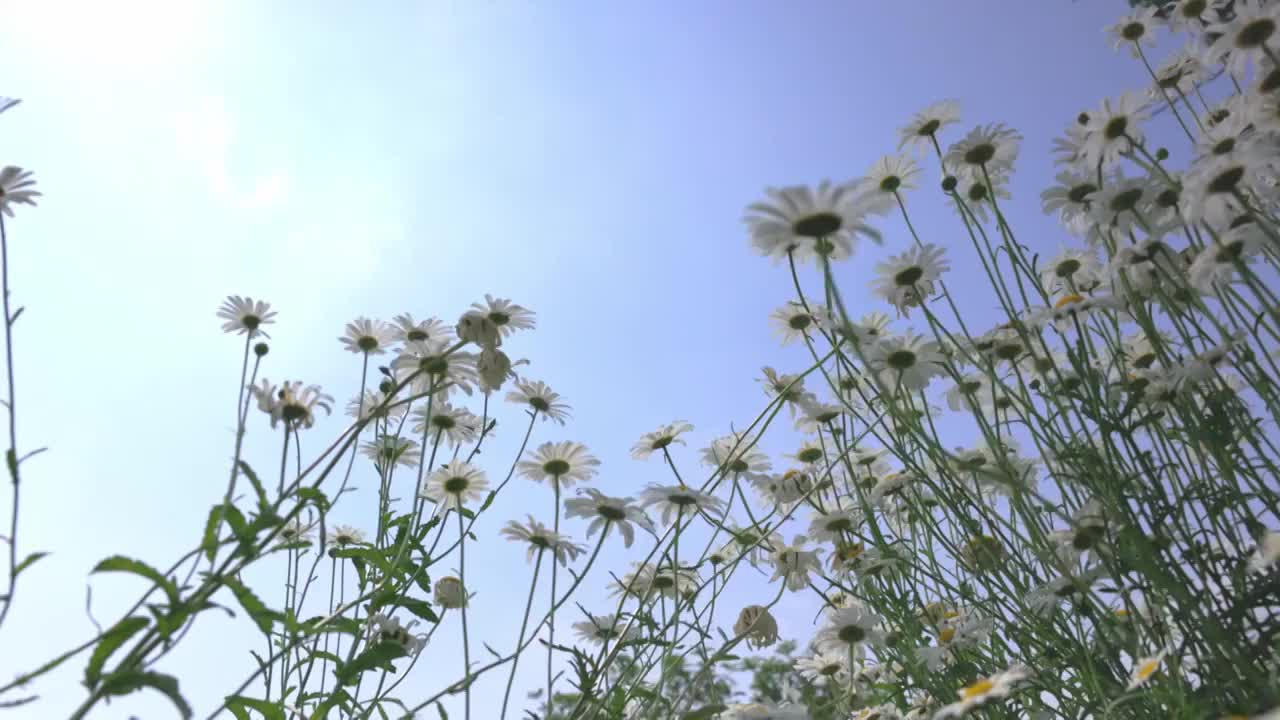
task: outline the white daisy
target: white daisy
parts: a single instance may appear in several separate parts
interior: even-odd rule
[[[803,678],[820,688],[833,681],[838,685],[843,686],[847,682],[849,675],[848,655],[818,653],[808,657],[798,658],[792,666]]]
[[[392,643],[400,647],[406,655],[415,655],[425,647],[426,641],[426,635],[415,635],[410,632],[418,620],[412,620],[406,625],[402,625],[399,619],[380,612],[369,618],[368,625],[369,644]]]
[[[315,420],[314,412],[316,408],[324,410],[326,414],[331,414],[333,398],[321,392],[318,385],[304,386],[301,381],[285,381],[279,388],[263,378],[258,385],[250,386],[251,391],[256,397],[259,409],[269,414],[273,428],[282,421],[293,430],[313,427]]]
[[[529,459],[521,459],[516,467],[520,474],[536,482],[550,481],[561,487],[567,487],[579,482],[586,482],[597,474],[600,461],[590,454],[585,445],[573,441],[545,442],[537,448]]]
[[[1140,53],[1140,45],[1155,47],[1159,22],[1155,7],[1138,8],[1131,13],[1123,17],[1117,22],[1109,26],[1105,30],[1112,39],[1112,48],[1117,49],[1127,49],[1134,57],[1138,57]]]
[[[1210,5],[1210,0],[1174,0],[1166,11],[1166,20],[1172,30],[1181,30],[1196,33],[1203,31],[1207,22],[1206,15]]]
[[[501,535],[514,542],[523,542],[528,544],[527,560],[532,561],[536,553],[545,550],[551,551],[556,561],[565,567],[570,560],[574,560],[587,549],[583,546],[573,543],[567,535],[555,532],[529,515],[527,523],[523,524],[516,521],[510,521],[499,531]]]
[[[35,182],[32,171],[27,170],[14,166],[5,166],[0,172],[0,212],[9,217],[14,217],[14,205],[23,204],[35,207],[35,199],[43,194],[35,190]]]
[[[960,717],[972,710],[994,700],[1006,697],[1032,675],[1030,670],[1022,665],[1015,665],[988,678],[983,678],[957,691],[960,700],[942,708],[933,716],[933,720],[944,720],[945,718]]]
[[[693,425],[682,420],[660,426],[657,430],[645,434],[634,444],[631,452],[632,458],[640,460],[646,459],[655,452],[662,451],[673,443],[685,444],[684,440],[678,438],[681,434],[693,430]]]
[[[1103,280],[1103,268],[1095,250],[1090,249],[1061,247],[1059,254],[1047,261],[1041,273],[1041,283],[1044,290],[1051,295],[1061,291],[1072,292],[1088,291],[1094,289]]]
[[[1237,0],[1234,4],[1234,18],[1228,21],[1214,24],[1208,28],[1206,34],[1218,36],[1208,51],[1209,55],[1226,66],[1227,71],[1237,75],[1243,75],[1250,64],[1257,64],[1268,57],[1268,51],[1273,53],[1280,45],[1280,35],[1276,34],[1280,26],[1280,6],[1258,0]]]
[[[669,525],[673,516],[680,514],[688,515],[702,512],[723,517],[725,503],[712,495],[684,485],[666,485],[650,484],[641,492],[640,499],[641,505],[646,508],[657,506],[661,513],[662,523]]]
[[[1043,213],[1050,214],[1057,212],[1063,225],[1073,233],[1079,235],[1084,234],[1093,223],[1090,213],[1090,196],[1097,192],[1098,187],[1089,176],[1068,171],[1063,171],[1055,178],[1058,184],[1042,192],[1041,196]]]
[[[935,292],[935,283],[950,266],[944,255],[943,249],[933,244],[913,245],[906,251],[877,264],[875,269],[879,277],[873,284],[875,292],[896,308],[900,314],[906,314],[909,308],[918,306]]]
[[[450,509],[460,510],[468,503],[476,502],[483,498],[489,486],[483,470],[466,462],[453,460],[434,471],[425,479],[419,495],[436,503],[436,514],[441,513]]]
[[[858,235],[866,235],[879,242],[879,233],[861,220],[867,211],[867,200],[853,183],[835,184],[823,180],[815,190],[805,186],[766,189],[771,200],[748,205],[744,220],[752,237],[753,245],[760,254],[779,260],[792,253],[799,260],[815,254],[828,255],[832,260],[851,256]]]
[[[808,309],[798,301],[789,301],[779,308],[769,317],[775,332],[781,337],[782,344],[786,345],[796,340],[805,338],[809,332],[824,324],[827,313],[825,309],[820,306],[810,305]]]
[[[468,605],[468,595],[460,579],[453,576],[444,576],[437,581],[434,587],[434,598],[437,604],[447,609],[457,609]]]
[[[770,703],[731,704],[717,716],[721,720],[809,720],[809,713],[802,706],[788,705],[783,706]]]
[[[591,537],[599,529],[616,527],[623,537],[625,547],[630,547],[634,540],[634,523],[646,529],[651,528],[651,522],[640,507],[629,497],[619,498],[607,496],[592,488],[583,488],[578,490],[578,494],[586,497],[566,499],[565,503],[566,517],[592,518],[587,530],[587,536]]]
[[[864,643],[878,643],[881,638],[880,626],[884,619],[859,604],[845,608],[831,609],[827,610],[827,624],[815,634],[813,642],[820,652],[848,656],[851,650],[859,651]]]
[[[747,645],[754,649],[760,649],[774,644],[778,639],[778,628],[776,620],[766,607],[758,605],[749,605],[742,609],[733,629],[736,637],[745,637]]]
[[[393,329],[395,341],[407,344],[416,342],[431,341],[440,341],[451,343],[452,335],[447,325],[437,318],[431,317],[419,322],[414,320],[413,316],[407,313],[393,317]]]
[[[766,366],[761,369],[765,377],[758,380],[763,384],[767,396],[771,398],[780,398],[788,407],[793,416],[800,407],[811,399],[811,394],[805,391],[803,377],[799,375],[780,373],[771,367]]]
[[[966,174],[975,178],[982,178],[984,170],[990,176],[1002,175],[1011,171],[1018,152],[1022,137],[1020,133],[1000,123],[977,126],[962,139],[951,146],[944,157],[944,163],[949,172]]]
[[[897,203],[895,197],[900,198],[902,193],[916,188],[915,179],[922,172],[910,155],[900,154],[885,156],[876,161],[866,176],[866,187],[872,196],[879,196],[881,200],[872,207],[877,211],[895,207]]]
[[[1262,250],[1262,239],[1256,234],[1248,232],[1249,228],[1243,228],[1244,232],[1230,231],[1200,250],[1187,272],[1188,281],[1197,291],[1211,296],[1219,286],[1225,286],[1234,280],[1241,264],[1250,263],[1255,255]]]
[[[473,353],[452,350],[452,345],[444,339],[411,342],[406,344],[391,366],[402,379],[413,375],[412,387],[415,393],[434,391],[442,398],[447,398],[454,389],[459,389],[470,396],[473,384],[477,381],[476,357]]]
[[[408,408],[408,404],[392,404],[396,402],[383,392],[372,390],[366,390],[363,394],[349,401],[346,410],[347,415],[359,420],[363,420],[373,417],[381,419],[397,419],[405,415]]]
[[[360,317],[347,324],[345,334],[338,338],[347,351],[358,354],[384,354],[388,346],[394,342],[395,336],[395,328],[391,325],[382,321]]]
[[[366,542],[366,537],[364,532],[352,526],[346,525],[338,525],[334,527],[330,537],[334,543],[340,546],[346,546],[362,544]]]
[[[423,405],[413,412],[412,417],[415,422],[413,431],[433,442],[437,437],[443,437],[449,447],[456,447],[473,442],[481,429],[481,419],[464,407],[455,407],[443,400],[437,400],[427,405]]]
[[[562,401],[562,396],[552,391],[546,383],[539,381],[516,380],[515,385],[516,389],[509,392],[506,396],[506,400],[513,403],[526,405],[541,414],[544,420],[549,419],[563,426],[570,416],[571,407],[566,403]]]
[[[834,508],[827,512],[815,512],[810,521],[808,533],[815,541],[837,543],[845,541],[846,534],[861,526],[864,519],[861,509],[850,508],[846,509]]]
[[[796,535],[790,545],[775,546],[772,556],[774,567],[774,573],[769,582],[782,579],[788,589],[794,592],[808,588],[810,573],[820,571],[821,566],[818,557],[820,549],[806,550],[807,538],[802,535]]]
[[[270,305],[263,301],[256,301],[251,298],[232,295],[227,298],[215,314],[226,321],[221,328],[226,333],[247,334],[252,337],[260,334],[266,337],[270,336],[261,330],[261,326],[273,323],[276,313],[270,310]]]
[[[625,641],[635,639],[639,636],[638,628],[613,614],[587,615],[589,620],[573,624],[574,631],[584,640],[602,646],[619,639]]]
[[[395,466],[415,467],[418,463],[418,443],[412,439],[389,435],[380,435],[375,440],[364,443],[361,448],[361,452],[371,459],[380,470],[384,471]]]
[[[1130,671],[1130,677],[1127,687],[1129,691],[1146,684],[1160,668],[1168,651],[1162,650],[1154,655],[1139,658],[1135,660]]]
[[[899,150],[909,145],[918,150],[922,148],[927,150],[936,144],[937,133],[946,127],[960,121],[960,107],[958,102],[953,100],[943,100],[934,103],[923,110],[915,114],[911,120],[899,130]]]
[[[1085,127],[1086,138],[1082,149],[1083,153],[1082,161],[1093,171],[1100,166],[1105,170],[1117,163],[1122,154],[1130,151],[1134,143],[1141,143],[1144,137],[1141,124],[1149,115],[1146,98],[1141,93],[1131,92],[1114,99],[1106,99],[1099,108],[1088,114],[1089,120]]]
[[[924,390],[931,378],[942,374],[945,360],[937,343],[914,333],[908,333],[901,336],[885,339],[876,345],[868,355],[868,361],[879,374],[882,382],[891,390],[900,387],[909,391]]]
[[[706,464],[736,474],[757,474],[768,473],[772,468],[772,463],[768,456],[743,435],[737,433],[715,439],[709,446],[701,451],[702,461]]]
[[[523,306],[514,303],[507,299],[499,298],[486,294],[484,303],[473,303],[472,308],[481,313],[497,328],[502,337],[509,336],[517,330],[534,328],[536,324],[534,313]]]

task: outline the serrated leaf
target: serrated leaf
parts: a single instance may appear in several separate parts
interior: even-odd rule
[[[172,676],[154,672],[126,671],[108,676],[103,680],[102,693],[106,696],[115,696],[129,694],[141,689],[149,687],[163,693],[175,706],[184,720],[192,717],[192,709],[180,692],[178,680]]]
[[[259,501],[259,506],[267,509],[270,505],[263,484],[251,467],[245,461],[239,460],[238,465],[242,473],[248,478],[256,493]]]
[[[134,616],[125,618],[105,632],[95,647],[85,671],[85,685],[91,689],[96,686],[102,675],[102,669],[111,655],[140,630],[149,624],[149,619],[139,616]]]
[[[168,597],[171,605],[177,605],[179,601],[178,589],[175,583],[154,568],[138,560],[116,555],[104,559],[95,566],[92,572],[127,572],[141,576],[152,581],[164,591]]]
[[[298,497],[302,500],[312,502],[317,508],[323,512],[327,511],[330,506],[330,502],[326,494],[316,488],[308,487],[302,487],[297,490]]]
[[[279,618],[279,613],[271,610],[247,587],[239,579],[232,577],[227,577],[223,579],[227,587],[231,589],[237,600],[264,634],[269,634],[275,621]]]
[[[363,672],[379,668],[394,672],[394,667],[391,662],[407,655],[403,646],[391,641],[384,641],[367,647],[350,662],[337,669],[335,673],[340,685],[352,685]]]
[[[208,560],[212,562],[216,554],[218,542],[218,534],[223,518],[224,504],[217,504],[211,507],[206,523],[201,546]]]
[[[246,710],[250,709],[259,712],[264,720],[286,720],[285,714],[279,705],[259,699],[240,696],[228,696],[226,700],[226,707],[240,718],[240,714],[236,712],[237,708],[244,713],[243,717],[249,717]]]
[[[16,576],[39,560],[51,554],[47,552],[33,552],[20,562],[13,571],[13,576]]]

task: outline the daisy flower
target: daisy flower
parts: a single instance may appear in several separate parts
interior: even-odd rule
[[[333,528],[331,536],[333,542],[340,546],[344,546],[357,545],[366,542],[366,538],[364,532],[352,526],[346,525],[338,525]]]
[[[908,333],[901,336],[882,340],[868,355],[869,364],[879,373],[882,382],[891,390],[900,386],[909,391],[924,390],[932,377],[942,374],[942,365],[945,361],[938,344],[914,333]]]
[[[1209,0],[1174,0],[1166,12],[1166,20],[1172,30],[1181,30],[1198,33],[1203,30],[1206,24],[1205,16],[1210,4]]]
[[[839,685],[843,686],[849,677],[848,654],[843,655],[818,653],[809,657],[798,658],[793,665],[794,669],[806,680],[818,687],[823,687],[829,682],[833,681]]]
[[[475,354],[454,350],[450,352],[452,345],[444,339],[411,342],[406,345],[390,366],[403,378],[413,375],[412,387],[415,393],[435,392],[446,399],[456,387],[468,395],[472,394],[472,384],[478,380]]]
[[[751,605],[743,608],[733,628],[735,636],[744,637],[748,646],[754,649],[760,649],[774,644],[778,639],[778,628],[776,620],[765,606]]]
[[[521,329],[532,329],[536,326],[535,313],[520,305],[514,303],[507,299],[499,298],[486,294],[484,303],[473,303],[472,308],[483,315],[495,326],[502,337],[506,337]]]
[[[837,328],[844,334],[858,344],[873,342],[889,335],[888,327],[892,318],[877,310],[862,316],[859,320],[846,323]]]
[[[1077,292],[1091,290],[1102,282],[1103,269],[1096,252],[1090,249],[1063,247],[1057,255],[1048,261],[1041,272],[1041,284],[1045,291],[1051,295],[1061,291]]]
[[[1058,184],[1042,192],[1041,197],[1041,207],[1045,214],[1057,213],[1062,224],[1069,230],[1078,235],[1084,233],[1094,223],[1090,214],[1091,203],[1089,197],[1099,189],[1089,177],[1069,171],[1063,171],[1057,175],[1056,180]]]
[[[476,365],[481,393],[488,395],[501,389],[502,385],[509,379],[517,377],[513,369],[515,366],[529,364],[527,359],[518,360],[514,362],[503,352],[492,347],[485,347],[479,354]]]
[[[668,485],[649,484],[641,493],[640,500],[642,507],[647,508],[656,506],[660,511],[663,524],[669,526],[673,515],[704,512],[713,515],[722,516],[724,512],[724,502],[709,494],[683,485]]]
[[[498,532],[512,542],[523,542],[528,544],[527,560],[532,561],[536,553],[545,550],[551,551],[554,557],[562,566],[566,566],[568,561],[576,559],[586,548],[581,545],[573,543],[568,536],[555,532],[529,515],[527,524],[523,524],[516,521],[510,521]]]
[[[831,609],[827,610],[827,624],[815,634],[813,643],[821,653],[848,656],[851,651],[859,651],[865,642],[878,642],[881,637],[880,626],[884,619],[859,604],[845,608]]]
[[[1015,665],[988,678],[983,678],[957,691],[960,700],[945,706],[933,716],[933,720],[944,720],[945,718],[960,717],[972,710],[995,700],[1006,697],[1031,676],[1030,670],[1022,665]]]
[[[452,335],[447,325],[437,318],[431,317],[420,322],[415,320],[411,315],[406,313],[393,317],[393,337],[395,341],[407,344],[426,341],[443,341],[448,342],[452,340]]]
[[[792,253],[797,259],[804,259],[816,254],[829,256],[832,260],[851,256],[858,235],[865,235],[879,242],[880,234],[861,220],[867,211],[866,199],[853,183],[835,184],[824,180],[815,190],[805,186],[766,189],[769,200],[748,205],[744,219],[757,252],[778,261]]]
[[[813,480],[811,475],[803,470],[790,469],[779,475],[752,475],[747,477],[759,493],[767,500],[780,507],[788,506],[801,501],[813,491]]]
[[[1126,690],[1132,690],[1146,684],[1160,668],[1168,651],[1162,650],[1155,655],[1139,658],[1134,663],[1130,671],[1130,677]]]
[[[408,407],[408,404],[396,404],[383,392],[371,390],[366,390],[363,395],[349,400],[345,414],[358,420],[363,420],[373,417],[381,419],[397,419],[405,414]]]
[[[578,494],[586,497],[570,498],[565,501],[566,518],[581,517],[591,519],[586,536],[591,537],[599,529],[616,527],[623,537],[625,547],[629,548],[634,540],[634,527],[633,523],[647,529],[651,527],[650,520],[640,507],[634,504],[634,500],[629,497],[620,498],[607,496],[592,488],[583,488],[578,490]]]
[[[861,509],[850,508],[848,509],[834,509],[828,512],[820,513],[815,512],[810,522],[808,533],[815,541],[837,543],[844,541],[846,534],[857,528],[862,524],[864,518]]]
[[[315,420],[314,412],[316,408],[323,409],[327,415],[331,413],[333,398],[321,392],[318,385],[304,386],[301,381],[285,381],[279,388],[264,377],[258,385],[250,386],[251,391],[257,399],[259,409],[270,415],[272,428],[282,421],[293,430],[313,427]]]
[[[944,165],[952,172],[961,172],[975,178],[982,178],[985,173],[993,177],[1010,172],[1017,156],[1022,137],[1020,133],[1000,123],[996,123],[976,127],[962,139],[951,146],[944,157]]]
[[[545,442],[537,448],[529,459],[521,459],[517,465],[517,470],[524,476],[537,482],[550,481],[560,487],[567,487],[579,482],[586,482],[597,474],[600,461],[590,454],[585,445],[573,441]]]
[[[606,645],[612,641],[620,639],[624,641],[635,639],[639,636],[638,628],[629,625],[615,614],[606,614],[604,615],[588,615],[588,621],[574,623],[573,628],[579,637],[586,641],[602,646]],[[625,633],[622,631],[626,627]]]
[[[1159,20],[1156,14],[1156,8],[1149,7],[1136,10],[1132,13],[1123,17],[1117,22],[1109,26],[1105,30],[1112,39],[1112,49],[1128,49],[1135,58],[1141,55],[1140,46],[1155,47]]]
[[[232,295],[227,298],[217,311],[216,315],[226,321],[221,328],[225,333],[248,334],[251,338],[260,334],[265,337],[270,336],[261,330],[261,326],[273,323],[276,313],[270,310],[270,305],[263,301],[256,301],[251,298]]]
[[[885,703],[875,706],[865,707],[855,711],[849,720],[902,720],[903,716],[901,712],[897,707],[890,703]]]
[[[1249,562],[1249,569],[1253,572],[1262,572],[1276,565],[1280,560],[1280,533],[1269,531],[1262,537]]]
[[[1008,174],[989,173],[989,178],[963,173],[956,177],[947,178],[955,181],[954,192],[950,192],[947,197],[948,204],[958,215],[967,220],[972,216],[977,222],[986,223],[990,219],[988,207],[996,199],[1007,199],[1011,197],[1005,186],[1008,181]]]
[[[456,408],[446,401],[435,401],[427,405],[421,406],[413,412],[412,417],[415,421],[414,432],[429,439],[443,436],[449,447],[456,447],[473,442],[481,428],[481,419],[465,408],[460,407]]]
[[[466,462],[454,460],[433,471],[425,480],[419,494],[435,503],[437,514],[452,509],[460,511],[465,504],[478,501],[483,498],[489,486],[483,470]]]
[[[875,292],[896,308],[900,314],[905,314],[910,307],[918,306],[935,291],[935,283],[950,266],[944,255],[943,249],[933,244],[911,246],[907,251],[877,264],[875,270],[880,277],[873,284]]]
[[[811,399],[811,395],[804,390],[803,377],[799,375],[780,373],[771,367],[766,366],[761,369],[765,377],[758,380],[763,384],[768,397],[781,399],[788,407],[794,417],[796,410]]]
[[[833,425],[845,412],[845,406],[820,402],[815,398],[802,404],[802,413],[796,418],[795,425],[798,430],[804,433],[816,433],[821,429],[825,428],[832,432],[840,432],[839,425]]]
[[[644,434],[633,446],[631,454],[634,459],[643,460],[648,458],[654,453],[665,449],[673,443],[685,444],[684,440],[678,438],[681,434],[693,430],[693,426],[689,423],[684,421],[676,421],[672,423],[661,425],[657,430]]]
[[[1086,138],[1083,147],[1083,161],[1089,168],[1096,168],[1100,165],[1105,170],[1117,163],[1122,154],[1130,151],[1134,143],[1141,143],[1143,139],[1141,124],[1149,115],[1146,98],[1138,92],[1131,92],[1114,99],[1106,99],[1099,108],[1088,114],[1089,120],[1085,127]]]
[[[899,151],[910,144],[916,151],[922,148],[926,151],[937,144],[936,138],[939,131],[948,126],[960,121],[960,106],[956,100],[943,100],[934,103],[923,110],[915,114],[911,120],[899,130]]]
[[[563,426],[570,416],[571,407],[566,403],[562,401],[562,396],[552,391],[546,383],[539,381],[516,380],[515,389],[506,394],[506,400],[513,403],[527,405],[542,416],[544,420],[549,419]]]
[[[1218,36],[1208,50],[1209,56],[1223,63],[1227,71],[1235,75],[1243,75],[1250,64],[1257,64],[1267,58],[1269,50],[1273,52],[1280,43],[1277,30],[1280,25],[1280,7],[1273,3],[1264,3],[1257,0],[1237,0],[1234,4],[1234,18],[1229,21],[1215,24],[1208,28],[1206,34]]]
[[[312,542],[314,538],[313,525],[305,523],[300,518],[296,518],[283,526],[280,531],[280,544],[285,545],[296,543],[308,543]]]
[[[1220,237],[1219,241],[1211,243],[1199,252],[1189,268],[1187,274],[1190,285],[1201,293],[1212,295],[1217,287],[1227,285],[1233,281],[1239,269],[1240,264],[1251,262],[1252,257],[1262,251],[1262,239],[1255,234],[1230,232]]]
[[[772,556],[774,564],[774,573],[769,582],[782,579],[788,589],[794,592],[806,589],[808,585],[810,572],[820,571],[819,549],[809,550],[805,548],[807,537],[797,534],[790,545],[775,546]]]
[[[769,472],[772,468],[771,459],[742,434],[735,433],[715,439],[709,446],[701,451],[702,461],[706,464],[736,474],[760,474]]]
[[[1262,186],[1266,172],[1272,169],[1273,163],[1269,154],[1251,142],[1235,143],[1230,152],[1211,154],[1197,158],[1185,174],[1183,180],[1183,190],[1180,198],[1182,215],[1190,222],[1207,219],[1213,222],[1233,215],[1237,205],[1236,193],[1246,193],[1250,188]]]
[[[915,180],[921,171],[915,162],[908,154],[883,156],[873,165],[865,179],[867,188],[873,197],[878,196],[879,200],[874,207],[879,212],[895,206],[902,193],[916,188]]]
[[[786,345],[796,340],[802,339],[807,336],[810,330],[822,325],[827,314],[826,309],[812,304],[809,309],[797,301],[789,301],[775,311],[769,318],[775,331],[781,338],[782,345]]]
[[[434,586],[434,598],[437,604],[447,609],[458,609],[467,605],[468,597],[464,586],[459,578],[451,576],[446,576],[439,579]]]
[[[1155,72],[1156,87],[1150,91],[1149,96],[1153,99],[1165,100],[1167,97],[1171,100],[1181,95],[1190,95],[1209,77],[1202,59],[1200,49],[1196,44],[1192,43],[1170,55]]]
[[[14,166],[5,166],[0,172],[0,212],[9,217],[14,217],[13,205],[23,204],[35,207],[35,199],[43,194],[35,190],[35,182],[32,171],[27,170]]]
[[[364,443],[361,448],[361,452],[372,460],[379,469],[384,471],[398,465],[413,467],[418,464],[418,443],[412,439],[389,435],[380,435],[375,440]]]
[[[406,625],[402,625],[399,619],[380,612],[370,617],[368,627],[369,645],[374,645],[385,643],[391,643],[400,647],[406,655],[415,655],[425,647],[426,641],[426,635],[415,635],[411,633],[412,627],[417,624],[417,620],[412,620]]]
[[[338,338],[348,352],[359,354],[382,354],[386,352],[386,348],[395,341],[395,328],[386,322],[360,317],[347,324],[345,334]]]
[[[484,312],[476,310],[469,310],[461,316],[455,328],[455,333],[460,341],[473,343],[483,348],[496,348],[501,342],[502,336],[497,325],[492,322]]]

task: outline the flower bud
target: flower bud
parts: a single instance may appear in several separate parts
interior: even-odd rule
[[[458,578],[451,576],[446,576],[438,580],[434,589],[435,602],[446,609],[455,609],[464,607],[467,603],[466,593],[462,583]]]

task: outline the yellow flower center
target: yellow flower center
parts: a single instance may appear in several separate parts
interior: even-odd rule
[[[1135,671],[1135,678],[1144,681],[1148,679],[1159,667],[1159,659],[1148,659],[1140,664]]]
[[[971,699],[985,695],[994,689],[994,683],[988,679],[982,679],[960,690],[960,698],[966,700]]]
[[[956,629],[953,627],[945,627],[939,634],[939,639],[940,643],[950,643],[956,634]]]
[[[1068,305],[1082,302],[1084,301],[1084,297],[1078,294],[1069,294],[1059,299],[1055,304],[1055,309],[1060,309]]]

